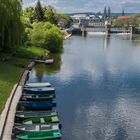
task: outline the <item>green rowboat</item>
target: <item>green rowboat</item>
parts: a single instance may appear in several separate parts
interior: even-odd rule
[[[21,123],[26,124],[41,124],[54,123],[59,123],[59,119],[57,115],[53,116],[41,117],[29,118],[31,119],[26,119]]]
[[[61,138],[61,134],[59,130],[57,131],[53,131],[43,132],[29,133],[20,134],[16,136],[18,139],[25,140],[47,140],[56,139],[60,139]]]
[[[57,112],[55,111],[34,111],[30,112],[22,111],[17,111],[16,114],[16,118],[25,119],[33,118],[38,117],[44,117],[53,116],[57,115]]]

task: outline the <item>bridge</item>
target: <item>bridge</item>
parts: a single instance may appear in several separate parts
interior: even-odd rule
[[[109,18],[105,20],[103,18],[99,19],[101,18],[91,18],[85,15],[77,15],[79,16],[74,16],[73,19],[73,25],[71,29],[72,34],[79,34],[85,36],[86,36],[87,32],[102,32],[106,34],[111,34],[124,33],[128,33],[132,35],[136,33],[137,31],[135,27],[131,26],[130,27],[128,30],[120,28],[112,28],[111,24],[111,20]]]
[[[135,34],[137,31],[137,30],[134,26],[130,26],[128,30],[127,30],[123,28],[113,28],[112,29],[111,24],[110,22],[106,22],[103,24],[99,23],[98,26],[86,26],[81,24],[79,25],[77,24],[73,25],[71,29],[69,30],[71,31],[73,35],[79,35],[86,36],[87,34],[87,32],[102,32],[107,35],[111,34],[126,33],[130,34],[131,35]]]

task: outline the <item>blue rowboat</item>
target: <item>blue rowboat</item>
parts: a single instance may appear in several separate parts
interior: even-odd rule
[[[21,100],[24,101],[52,101],[55,97],[54,93],[53,95],[49,94],[33,94],[35,95],[30,94],[26,94],[22,96]]]
[[[56,103],[51,101],[47,101],[49,102],[19,102],[18,105],[18,109],[25,110],[47,110],[51,109],[56,106]]]
[[[46,93],[50,94],[55,93],[55,89],[52,87],[46,87],[42,88],[23,88],[23,93],[30,94],[48,94]]]
[[[26,88],[40,88],[47,87],[51,87],[51,84],[49,83],[28,83],[23,86]]]

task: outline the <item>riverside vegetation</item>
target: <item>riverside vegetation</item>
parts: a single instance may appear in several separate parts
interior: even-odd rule
[[[62,14],[57,14],[55,10],[50,6],[42,7],[40,1],[38,0],[35,7],[29,7],[23,10],[22,9],[20,0],[1,0],[0,5],[0,61],[0,100],[1,98],[0,105],[0,114],[3,109],[6,101],[9,96],[10,92],[14,85],[18,80],[22,71],[27,65],[30,61],[37,58],[41,59],[45,58],[50,53],[60,53],[63,49],[63,34],[58,26],[60,22],[64,28],[69,27],[71,22],[71,18]]]
[[[130,18],[123,20],[119,20],[115,17],[116,18],[112,19],[112,25],[113,27],[117,27],[121,28],[130,29],[128,28],[132,25],[136,27],[138,30],[140,34],[140,14],[136,14],[131,16],[130,17]]]

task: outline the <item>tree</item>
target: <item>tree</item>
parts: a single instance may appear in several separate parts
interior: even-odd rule
[[[56,15],[57,25],[61,28],[69,28],[70,27],[72,22],[72,18],[69,16],[62,14],[58,14]]]
[[[45,41],[46,47],[44,47],[50,51],[50,52],[54,53],[61,52],[62,51],[63,39],[63,35],[62,34],[56,26],[53,26],[51,29],[45,32],[46,40]]]
[[[36,21],[43,21],[44,19],[44,14],[41,4],[40,0],[37,0],[37,2],[35,8],[35,12],[34,17]]]
[[[22,17],[27,20],[31,23],[33,23],[35,19],[35,11],[33,7],[27,7],[23,12]]]
[[[47,21],[53,24],[56,24],[56,16],[54,12],[50,9],[46,9],[45,12],[45,17]]]
[[[48,22],[38,22],[33,24],[33,28],[30,33],[31,43],[34,46],[38,47],[42,47],[48,50],[53,53],[61,52],[62,48],[63,40],[63,36],[59,28],[52,24]]]
[[[104,20],[106,20],[107,16],[107,10],[105,6],[104,11]]]
[[[19,0],[1,0],[0,3],[0,49],[3,50],[12,47],[10,48],[18,46],[21,42],[21,41],[23,30],[24,29],[21,20],[21,4]]]

